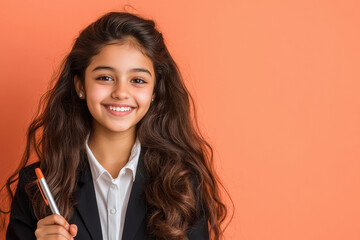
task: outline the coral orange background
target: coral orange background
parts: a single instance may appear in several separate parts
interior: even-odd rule
[[[81,29],[109,10],[122,10],[127,3],[135,9],[130,11],[155,19],[166,40],[168,46],[178,64],[197,103],[200,126],[215,149],[216,167],[235,204],[235,215],[226,232],[226,239],[263,240],[336,240],[341,239],[360,240],[360,68],[360,18],[358,1],[342,0],[325,1],[321,0],[254,0],[192,1],[140,0],[126,1],[104,0],[65,0],[59,1],[37,0],[20,0],[16,1],[0,1],[0,110],[0,148],[1,160],[0,179],[2,183],[19,161],[23,150],[26,129],[35,111],[40,97],[47,87],[49,81]]]

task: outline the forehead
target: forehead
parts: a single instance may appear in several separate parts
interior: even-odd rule
[[[154,69],[152,60],[145,54],[143,49],[140,45],[133,41],[126,41],[124,42],[115,42],[104,46],[97,55],[93,56],[87,70],[90,70],[99,65],[103,65],[110,66],[120,71],[125,71],[132,68],[146,68],[153,73]]]

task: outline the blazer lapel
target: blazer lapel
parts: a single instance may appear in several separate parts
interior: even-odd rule
[[[98,211],[95,192],[91,174],[91,171],[86,158],[84,159],[85,165],[85,169],[80,173],[78,185],[79,187],[78,194],[78,202],[76,208],[86,228],[91,235],[92,239],[101,240],[102,238],[102,233],[100,219]]]
[[[144,149],[142,148],[137,168],[135,180],[133,184],[129,200],[125,218],[123,233],[122,240],[130,240],[134,239],[135,235],[143,221],[145,217],[146,211],[145,197],[144,192],[146,180],[145,179],[144,153]]]

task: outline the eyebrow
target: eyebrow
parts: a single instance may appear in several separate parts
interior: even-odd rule
[[[99,66],[95,67],[92,71],[93,72],[99,70],[109,70],[113,72],[117,72],[115,68],[108,66]],[[151,76],[152,76],[151,72],[148,70],[144,68],[134,68],[129,70],[130,73],[135,72],[142,72],[147,73]]]

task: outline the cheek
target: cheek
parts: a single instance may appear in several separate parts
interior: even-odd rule
[[[104,88],[99,87],[89,86],[86,90],[86,96],[87,104],[89,109],[92,109],[99,104],[100,101],[104,99],[104,97],[108,95],[108,91]]]
[[[150,105],[152,97],[152,91],[143,91],[137,94],[137,100],[138,104],[144,106],[148,107]]]

